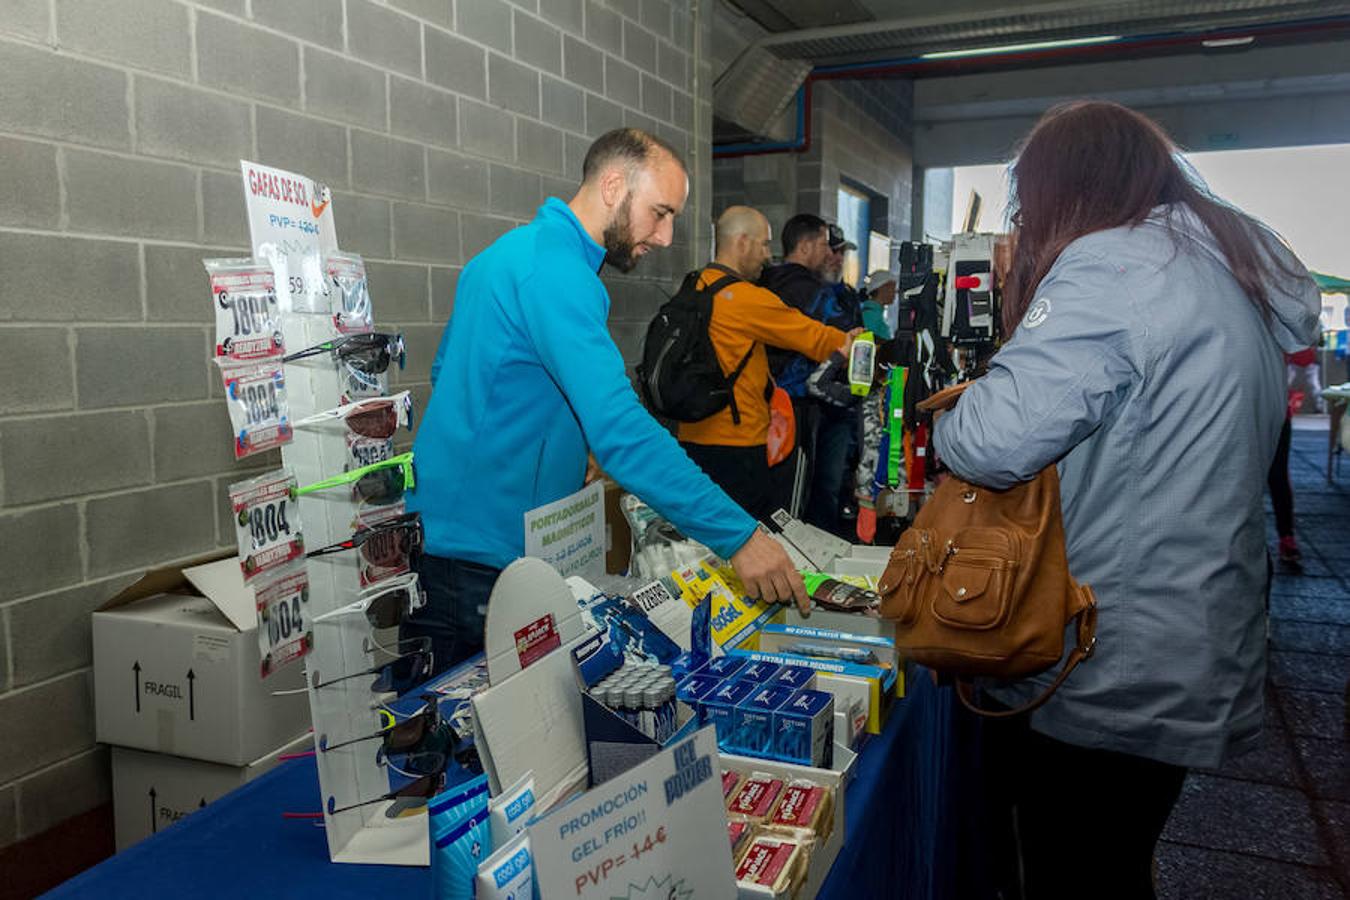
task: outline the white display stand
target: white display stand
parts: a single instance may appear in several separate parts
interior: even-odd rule
[[[253,253],[273,263],[282,314],[282,330],[287,352],[292,353],[338,337],[334,316],[342,310],[323,265],[326,255],[338,250],[330,193],[327,187],[298,174],[240,161]],[[381,727],[369,679],[359,678],[316,689],[314,685],[378,665],[365,615],[347,611],[360,597],[360,552],[320,556],[307,563],[314,644],[304,663],[316,742],[336,743],[376,732]],[[330,797],[337,808],[389,793],[389,770],[377,760],[378,741],[368,741],[346,751],[316,752],[330,858],[336,862],[425,865],[430,861],[425,813],[390,818],[395,802],[373,804],[333,816],[327,813]],[[343,473],[350,462],[344,429],[339,421],[335,427],[295,428],[293,441],[282,448],[283,462],[302,487]],[[311,360],[287,364],[284,371],[291,422],[340,406],[343,400],[345,371]],[[358,509],[347,490],[337,489],[299,497],[299,513],[309,551],[344,539],[354,532]],[[381,375],[380,394],[388,384]]]

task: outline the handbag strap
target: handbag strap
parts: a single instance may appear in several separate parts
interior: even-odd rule
[[[1075,616],[1077,620],[1077,642],[1055,679],[1040,695],[1022,706],[1008,710],[988,710],[978,707],[974,701],[972,680],[961,678],[956,678],[956,693],[962,704],[973,713],[989,718],[1000,719],[1009,718],[1033,711],[1046,703],[1079,664],[1093,654],[1096,644],[1097,605],[1095,595],[1090,586],[1075,585],[1079,608]]]

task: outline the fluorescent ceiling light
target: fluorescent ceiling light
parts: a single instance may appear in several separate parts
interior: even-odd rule
[[[1102,36],[1046,41],[1018,44],[933,52],[922,54],[920,59],[945,59],[1002,54],[1035,50],[1053,49],[1109,43],[1120,40],[1120,35]]]
[[[1212,39],[1203,40],[1201,45],[1207,48],[1223,48],[1248,45],[1254,42],[1254,36],[1249,35],[1237,37]]]

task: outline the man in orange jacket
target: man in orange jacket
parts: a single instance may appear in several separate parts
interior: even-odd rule
[[[782,302],[775,294],[754,284],[771,255],[771,230],[767,219],[755,209],[733,205],[716,222],[714,261],[702,273],[698,285],[703,288],[729,273],[744,279],[722,289],[714,298],[709,334],[724,373],[732,373],[746,360],[734,386],[735,403],[705,419],[679,425],[678,439],[691,458],[735,501],[751,515],[764,521],[774,510],[766,451],[771,383],[765,345],[796,351],[820,363],[838,349],[846,353],[853,334],[821,324]]]

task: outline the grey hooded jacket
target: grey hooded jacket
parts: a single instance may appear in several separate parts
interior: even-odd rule
[[[1269,289],[1273,314],[1267,322],[1242,292],[1207,230],[1186,207],[1159,207],[1143,225],[1097,232],[1069,244],[1045,277],[1014,336],[994,357],[990,369],[934,427],[938,455],[962,478],[997,489],[1027,480],[1048,464],[1058,463],[1070,572],[1097,592],[1099,611],[1097,651],[1032,718],[1033,729],[1073,745],[1109,749],[1188,767],[1214,766],[1256,741],[1262,724],[1267,566],[1262,497],[1285,413],[1284,352],[1315,343],[1321,297],[1300,263],[1271,236],[1269,245],[1297,275]],[[992,690],[1005,704],[1023,703],[1051,681],[1054,671]]]

